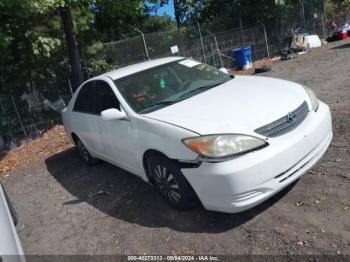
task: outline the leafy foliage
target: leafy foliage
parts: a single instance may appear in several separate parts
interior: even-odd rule
[[[74,27],[77,37],[78,44],[81,49],[91,45],[90,51],[100,43],[132,36],[137,34],[132,28],[140,28],[146,32],[158,30],[167,30],[173,27],[174,23],[169,17],[154,17],[148,15],[149,8],[144,1],[136,0],[120,0],[116,1],[106,0],[0,0],[0,51],[2,55],[0,59],[0,91],[2,95],[11,94],[19,95],[29,86],[35,86],[45,92],[50,89],[59,89],[60,85],[69,75],[70,68],[67,56],[67,48],[61,21],[58,10],[60,7],[67,6],[71,7]],[[94,65],[102,70],[108,68],[104,61],[91,61]],[[148,5],[160,1],[147,1]]]

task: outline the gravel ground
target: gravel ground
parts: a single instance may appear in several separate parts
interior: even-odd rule
[[[296,254],[345,254],[350,255],[350,127],[350,41],[340,41],[289,61],[275,63],[272,71],[264,75],[291,80],[310,86],[324,102],[331,105],[334,129],[334,139],[327,153],[312,172],[273,198],[253,209],[239,214],[225,214],[206,211],[200,207],[193,211],[181,212],[172,209],[150,186],[134,176],[118,168],[106,163],[90,168],[83,165],[74,149],[69,149],[41,161],[35,161],[26,167],[18,167],[2,177],[19,216],[20,221],[17,228],[26,254],[217,254],[271,254],[275,255]]]

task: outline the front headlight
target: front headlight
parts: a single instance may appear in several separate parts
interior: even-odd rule
[[[316,112],[319,106],[319,102],[317,96],[315,94],[309,87],[303,86],[309,97],[312,105],[312,109]]]
[[[258,138],[246,135],[234,134],[218,134],[216,135],[208,135],[202,136],[183,139],[183,143],[193,151],[205,158],[225,158],[241,154],[267,146],[268,144],[266,141]]]

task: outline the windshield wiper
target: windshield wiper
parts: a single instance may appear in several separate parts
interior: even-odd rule
[[[171,101],[170,100],[166,100],[157,102],[151,105],[145,109],[144,109],[138,112],[140,113],[144,113],[148,111],[152,108],[158,106],[167,105],[171,105],[180,101],[182,100],[177,100],[179,99]]]
[[[224,82],[221,82],[214,84],[209,85],[201,86],[190,91],[185,93],[178,98],[180,99],[190,94],[195,93],[199,91],[203,91],[208,90],[215,87],[220,85],[226,82],[227,81],[222,81]]]
[[[153,104],[150,106],[163,105],[170,105],[175,103],[179,101],[175,100],[173,101],[167,100],[163,101],[160,101]]]

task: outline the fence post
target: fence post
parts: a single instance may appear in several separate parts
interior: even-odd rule
[[[243,45],[245,45],[245,41],[244,36],[242,22],[241,18],[239,15],[240,28],[242,41]]]
[[[325,0],[322,0],[323,10],[323,15],[321,15],[322,26],[323,26],[324,37],[327,38],[328,31],[327,33],[326,29],[325,24],[327,24],[327,20],[326,5]]]
[[[23,122],[19,112],[16,104],[12,95],[11,96],[10,95],[11,99],[13,105],[15,109],[16,114],[21,126],[23,132],[26,138],[28,137],[26,130],[25,130]]]
[[[258,56],[257,47],[255,38],[255,34],[253,30],[252,35],[252,45],[251,49],[252,57],[255,57],[255,59],[259,59],[257,58]]]
[[[326,33],[324,19],[324,15],[321,14],[321,19],[323,31],[324,38],[326,39],[327,38],[327,34]]]
[[[67,78],[68,85],[71,95],[72,96],[73,96],[73,92],[71,82],[69,78]]]
[[[267,53],[268,58],[270,58],[270,54],[269,49],[268,41],[265,25],[261,22],[260,22],[263,27],[264,34],[266,47]]]
[[[87,64],[85,56],[83,49],[80,50],[81,52],[83,62],[87,75],[88,79],[90,79],[90,74]]]
[[[135,28],[134,27],[134,31],[135,31],[141,34],[143,45],[147,61],[148,60],[150,59],[147,46],[144,34],[143,32]]]
[[[199,22],[197,22],[198,30],[201,44],[204,61],[204,63],[207,64],[205,53],[205,51],[202,37],[201,30]]]
[[[145,52],[145,54],[148,61],[150,59],[149,56],[148,50],[145,38],[144,33],[141,34],[142,38]]]
[[[214,66],[216,68],[217,67],[216,62],[214,50],[212,43],[210,43],[212,54]]]
[[[305,13],[304,4],[304,0],[301,0],[302,11],[303,21],[303,26],[304,28],[302,29],[306,30],[306,26]]]
[[[222,69],[224,67],[221,55],[220,56],[220,51],[217,40],[215,35],[213,33],[214,42],[215,40],[216,47],[220,62]]]

